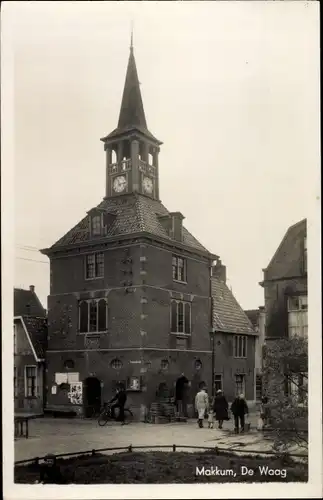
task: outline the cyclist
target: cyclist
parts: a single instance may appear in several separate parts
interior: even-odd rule
[[[115,418],[115,408],[119,408],[119,416],[118,420],[120,420],[123,426],[125,423],[124,409],[127,398],[127,395],[123,385],[120,385],[117,389],[116,395],[112,399],[109,403],[109,404],[114,403],[111,407],[111,414],[112,418]]]

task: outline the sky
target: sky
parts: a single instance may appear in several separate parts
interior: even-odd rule
[[[15,264],[14,285],[23,288],[33,285],[45,306],[49,292],[49,260],[36,250],[50,246],[78,222],[89,209],[97,205],[105,195],[105,156],[100,138],[112,131],[117,124],[129,51],[131,26],[133,22],[135,55],[148,127],[151,132],[163,142],[159,159],[161,200],[170,211],[181,211],[185,217],[184,226],[212,252],[218,255],[227,267],[228,284],[244,310],[256,308],[264,303],[263,289],[259,286],[263,273],[289,226],[306,217],[312,199],[320,195],[319,170],[319,46],[318,5],[301,2],[11,2],[10,17],[13,61],[14,229]]]

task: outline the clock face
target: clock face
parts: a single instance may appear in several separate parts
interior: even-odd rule
[[[148,177],[144,177],[142,182],[143,188],[146,193],[151,194],[153,191],[153,181]]]
[[[126,177],[124,176],[119,176],[115,178],[113,182],[113,188],[115,192],[119,193],[125,190],[127,183]]]

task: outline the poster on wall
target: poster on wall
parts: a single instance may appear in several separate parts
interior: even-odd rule
[[[58,385],[60,385],[64,383],[67,383],[67,373],[55,373],[55,383]]]
[[[55,385],[53,385],[51,389],[51,394],[57,394],[57,386]]]
[[[83,401],[82,398],[82,382],[75,382],[77,383],[70,384],[70,390],[68,394],[68,397],[71,403],[77,405],[81,405]]]
[[[79,382],[79,373],[77,372],[68,372],[67,375],[67,382],[70,384],[74,384]]]

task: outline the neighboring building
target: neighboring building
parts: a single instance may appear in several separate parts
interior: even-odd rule
[[[256,402],[260,402],[262,394],[262,387],[263,353],[263,349],[265,342],[265,310],[264,306],[259,306],[259,308],[254,310],[245,310],[245,312],[253,326],[254,330],[259,334],[256,338],[255,349],[255,385],[254,383],[255,391],[255,398]]]
[[[178,379],[183,371],[191,381],[191,395],[197,390],[199,381],[204,381],[211,387],[211,365],[210,332],[212,328],[211,285],[211,268],[217,256],[210,253],[183,225],[184,216],[179,212],[169,212],[161,202],[159,194],[159,168],[158,159],[161,143],[148,131],[141,95],[134,55],[131,48],[117,129],[102,139],[106,156],[106,192],[104,200],[89,211],[82,220],[50,248],[41,251],[50,258],[50,294],[48,300],[49,331],[47,357],[48,375],[47,409],[60,410],[74,409],[79,414],[90,415],[95,407],[110,399],[117,382],[123,381],[128,391],[128,402],[135,411],[144,411],[161,391],[171,394]],[[230,373],[232,352],[227,351],[219,372],[227,365]],[[237,352],[244,357],[255,348],[246,348],[243,339]],[[245,367],[245,359],[237,361],[237,367]],[[247,396],[253,392],[246,381]],[[228,379],[224,378],[223,383],[226,388]],[[236,330],[229,329],[231,336]]]
[[[44,382],[45,374],[45,355],[47,340],[47,326],[46,311],[42,306],[36,294],[33,286],[28,290],[14,288],[14,337],[13,341],[14,347],[14,412],[43,413],[45,386]]]
[[[308,330],[307,295],[307,229],[306,218],[289,228],[286,233],[282,241],[270,262],[267,268],[263,270],[264,274],[264,280],[260,284],[264,287],[265,302],[266,324],[265,332],[266,344],[280,338],[289,338],[293,336],[307,337]],[[289,392],[294,392],[298,387],[293,384],[289,388]]]
[[[254,386],[255,360],[255,347],[257,339],[257,334],[247,316],[234,297],[232,293],[226,284],[226,269],[219,260],[212,270],[213,321],[213,326],[215,333],[215,389],[222,389],[225,393],[228,400],[232,401],[236,395],[244,393],[247,400],[251,402],[255,401]]]

